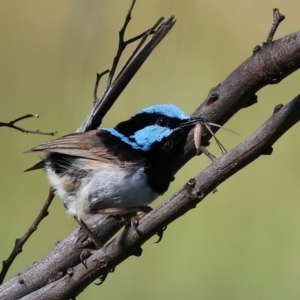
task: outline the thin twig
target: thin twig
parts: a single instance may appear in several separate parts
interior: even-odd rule
[[[275,33],[279,25],[285,18],[285,16],[280,13],[278,8],[274,8],[273,11],[273,23],[271,27],[271,29],[267,38],[266,43],[267,44],[268,44],[272,43]]]
[[[134,37],[125,41],[126,46],[127,45],[136,41],[140,39],[146,34],[151,35],[151,34],[155,34],[156,30],[157,27],[163,22],[164,18],[165,17],[161,17],[153,26],[153,27]]]
[[[0,122],[0,127],[7,127],[15,129],[24,133],[38,134],[45,135],[50,135],[54,136],[57,132],[58,131],[52,132],[48,132],[50,133],[44,132],[39,131],[41,130],[36,130],[34,131],[25,129],[14,125],[16,123],[22,120],[29,118],[36,117],[34,118],[39,118],[39,115],[37,114],[28,114],[11,121],[7,123],[4,122]]]
[[[35,220],[24,235],[20,238],[17,238],[13,249],[7,260],[4,260],[2,263],[3,267],[0,274],[0,283],[1,285],[11,265],[18,254],[22,252],[22,248],[23,246],[29,238],[37,229],[39,224],[48,214],[48,209],[54,197],[54,194],[50,189],[48,197],[42,209]]]
[[[216,158],[215,156],[208,151],[206,147],[201,145],[199,148],[199,152],[201,151],[203,153],[213,162]]]
[[[136,1],[137,0],[132,0],[132,2],[129,9],[124,22],[123,26],[119,32],[119,41],[117,53],[114,59],[108,79],[107,84],[107,86],[110,86],[115,72],[119,61],[122,54],[126,46],[124,42],[124,37],[126,29],[131,19],[131,14]]]
[[[118,80],[119,77],[122,76],[122,75],[124,71],[136,55],[140,50],[146,41],[149,35],[149,32],[146,32],[130,56],[127,60],[122,68],[118,74],[115,79],[115,81]]]
[[[97,96],[98,86],[101,79],[103,75],[107,74],[108,72],[109,74],[109,70],[108,69],[100,73],[97,73],[96,76],[96,80],[94,90],[94,105],[96,101],[97,100]]]

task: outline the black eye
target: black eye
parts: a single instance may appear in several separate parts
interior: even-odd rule
[[[157,120],[157,124],[162,127],[167,127],[169,124],[169,120],[167,118],[163,117],[159,117]]]

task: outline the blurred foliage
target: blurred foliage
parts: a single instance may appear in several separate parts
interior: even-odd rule
[[[297,125],[276,143],[272,155],[262,157],[220,186],[217,193],[208,197],[195,209],[170,226],[166,232],[163,241],[157,246],[152,239],[145,245],[142,257],[129,259],[117,268],[100,288],[91,284],[78,299],[128,299],[143,295],[143,299],[298,299],[300,292],[298,280],[300,273],[298,254],[300,250],[299,185],[300,170],[298,160],[299,142]],[[0,120],[6,122],[27,113],[39,113],[41,118],[22,121],[25,128],[49,131],[59,130],[58,136],[74,132],[87,114],[92,105],[95,74],[109,67],[116,50],[118,34],[131,0],[49,1],[1,0],[0,5],[1,62],[0,77],[1,103]],[[175,103],[190,113],[202,102],[211,87],[218,84],[243,61],[251,55],[253,47],[265,41],[272,22],[272,9],[277,6],[286,17],[276,33],[275,39],[300,29],[299,14],[300,2],[296,0],[264,1],[253,1],[157,0],[150,1],[138,0],[126,37],[131,37],[149,27],[161,16],[175,15],[178,21],[172,31],[146,62],[104,120],[103,126],[112,126],[146,106],[157,103]],[[6,128],[1,128],[1,149],[0,254],[2,260],[7,258],[13,246],[14,240],[22,235],[36,216],[45,200],[49,185],[43,172],[22,173],[39,159],[36,155],[23,154],[24,151],[51,138],[46,136],[28,135]],[[270,116],[276,104],[288,102],[298,94],[300,74],[297,72],[278,85],[270,86],[258,93],[258,104],[239,112],[226,126],[240,133],[242,137],[219,131],[218,136],[228,150],[243,141]],[[77,224],[65,215],[60,199],[55,199],[48,216],[26,245],[9,272],[9,278],[46,254],[57,240],[63,239]],[[188,179],[210,163],[202,156],[195,159],[179,172],[169,191],[153,204],[154,207],[175,191]],[[212,141],[210,150],[219,156],[219,151]]]

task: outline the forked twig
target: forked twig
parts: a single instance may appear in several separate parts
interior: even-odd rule
[[[108,72],[109,74],[109,70],[108,69],[100,73],[97,73],[96,76],[96,80],[94,88],[94,106],[96,102],[98,97],[97,96],[98,86],[101,79],[103,75],[107,74]]]
[[[7,127],[15,129],[24,133],[38,134],[45,135],[50,135],[54,136],[57,132],[58,131],[52,132],[48,132],[50,133],[44,132],[39,131],[41,130],[34,130],[36,131],[30,130],[29,130],[13,125],[16,123],[22,120],[29,118],[36,117],[34,118],[39,118],[39,115],[37,114],[28,114],[11,121],[7,123],[3,122],[0,122],[0,127]]]

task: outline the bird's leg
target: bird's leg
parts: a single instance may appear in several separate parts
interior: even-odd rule
[[[92,232],[81,218],[74,216],[75,219],[83,230],[84,230],[91,240],[95,245],[97,249],[97,250],[93,249],[85,249],[81,252],[80,256],[80,260],[83,265],[87,268],[86,264],[86,260],[96,251],[104,246],[102,244],[99,240]]]
[[[99,249],[103,247],[102,243],[99,241],[97,237],[95,237],[95,236],[85,223],[81,218],[75,217],[75,219],[81,227],[86,233],[95,245],[97,249]]]

